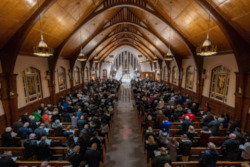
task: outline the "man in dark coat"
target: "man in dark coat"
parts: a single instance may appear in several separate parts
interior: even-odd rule
[[[6,151],[1,155],[0,162],[0,166],[3,167],[17,167],[18,166],[13,160],[11,157],[12,155],[11,151]]]
[[[24,143],[25,153],[25,159],[28,160],[36,160],[37,150],[37,141],[35,140],[36,136],[35,133],[31,133],[29,136],[29,139],[26,139]]]
[[[152,162],[154,167],[164,167],[164,163],[165,164],[167,163],[171,165],[172,161],[171,162],[171,158],[169,154],[167,154],[166,148],[162,147],[161,148],[160,150],[161,154],[160,156],[156,156],[153,160],[153,162]]]
[[[236,135],[232,133],[229,135],[229,139],[228,139],[221,145],[221,149],[225,150],[223,151],[225,156],[225,160],[230,161],[236,161],[238,156],[239,151],[239,147],[240,143],[236,138]]]
[[[213,119],[212,121],[208,123],[208,127],[210,131],[211,129],[211,135],[213,136],[217,136],[217,135],[220,125],[221,122],[216,118],[218,117],[214,117],[214,121]]]
[[[208,145],[208,150],[206,150],[199,162],[201,166],[202,167],[215,167],[219,156],[218,152],[216,151],[216,147],[214,143],[209,142]]]
[[[189,116],[186,116],[184,121],[183,121],[181,125],[182,127],[183,133],[185,133],[186,134],[190,125],[192,124],[190,120],[189,121]]]
[[[32,129],[28,128],[29,126],[29,122],[25,122],[23,126],[24,127],[19,128],[18,132],[18,136],[19,136],[23,139],[27,139],[30,133],[32,133]]]
[[[9,147],[14,146],[14,140],[12,136],[11,135],[12,128],[10,127],[6,127],[5,131],[2,135],[2,146],[5,147]]]
[[[101,160],[101,155],[100,151],[97,150],[97,145],[98,144],[94,143],[91,145],[91,149],[86,151],[84,157],[84,159],[87,163],[89,167],[99,167],[99,163]]]

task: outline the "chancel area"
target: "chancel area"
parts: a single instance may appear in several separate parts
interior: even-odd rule
[[[34,166],[39,167],[166,167],[195,167],[199,166],[210,167],[249,167],[250,163],[250,12],[250,0],[0,0],[0,7],[0,167]]]

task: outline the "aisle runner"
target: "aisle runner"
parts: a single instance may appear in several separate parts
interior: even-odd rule
[[[143,151],[142,140],[141,141],[140,129],[138,123],[137,114],[133,107],[133,103],[131,91],[131,86],[128,84],[121,85],[119,101],[118,100],[117,112],[115,112],[111,133],[111,136],[106,155],[106,158],[104,162],[104,167],[147,167],[145,155]]]

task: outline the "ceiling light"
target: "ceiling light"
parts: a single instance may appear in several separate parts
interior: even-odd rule
[[[210,3],[209,17],[208,22],[208,24],[207,37],[205,41],[203,42],[202,46],[198,47],[197,50],[197,55],[204,56],[209,56],[213,55],[217,53],[217,47],[216,45],[212,45],[210,40],[209,39],[210,20],[211,6],[211,5]]]
[[[93,62],[94,63],[99,63],[99,58],[98,60],[97,56],[95,56]]]
[[[170,47],[171,39],[171,29],[169,25],[169,45],[167,54],[164,56],[164,60],[167,61],[172,61],[174,57],[171,51],[171,45]],[[170,18],[172,21],[172,1],[170,1]]]
[[[79,61],[87,61],[87,58],[83,52],[82,46],[81,45],[81,49],[77,59]],[[80,20],[80,1],[78,2],[79,8],[79,19],[77,20]],[[80,31],[80,42],[82,42],[81,28]]]
[[[48,57],[53,56],[53,54],[54,50],[47,45],[43,38],[42,28],[41,15],[42,14],[39,14],[40,30],[41,36],[41,40],[38,45],[39,46],[34,46],[33,49],[33,54],[37,56],[44,57]],[[39,8],[39,0],[38,1],[38,10]]]

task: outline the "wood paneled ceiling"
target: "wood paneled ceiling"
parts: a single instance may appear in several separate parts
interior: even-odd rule
[[[170,0],[87,0],[58,0],[42,15],[42,26],[45,42],[51,47],[58,51],[59,56],[68,59],[76,58],[78,52],[81,46],[83,46],[83,50],[86,55],[93,57],[98,54],[100,58],[106,55],[109,49],[113,47],[120,46],[119,43],[128,43],[141,49],[146,54],[152,58],[155,55],[161,58],[168,50],[169,44],[174,54],[180,58],[189,58],[193,56],[192,48],[196,48],[202,44],[206,37],[208,22],[208,12],[203,9],[196,0],[173,0],[172,13],[172,18],[170,18]],[[3,49],[6,44],[14,35],[18,30],[32,15],[37,9],[37,0],[12,0],[11,3],[7,0],[0,0],[0,49]],[[211,5],[239,34],[249,45],[250,43],[250,23],[249,19],[250,15],[250,0],[211,0]],[[232,51],[232,48],[226,36],[220,26],[216,24],[212,17],[210,24],[210,38],[213,44],[217,44],[219,52]],[[40,40],[40,26],[38,20],[27,35],[19,52],[26,53],[32,55],[32,48],[37,45]],[[48,0],[38,0],[42,4]],[[82,35],[82,39],[80,39],[80,31]],[[116,38],[121,39],[113,42]],[[78,3],[80,1],[80,10]]]

